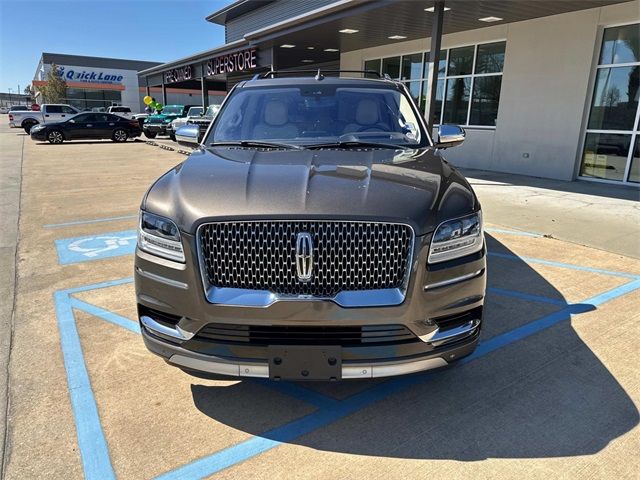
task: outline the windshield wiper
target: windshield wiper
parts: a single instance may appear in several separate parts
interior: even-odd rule
[[[232,146],[253,147],[257,147],[289,149],[293,149],[302,150],[303,147],[296,145],[284,143],[271,142],[263,141],[244,140],[240,141],[233,141],[213,142],[208,145],[211,146]]]
[[[305,145],[305,148],[310,149],[335,148],[347,148],[370,147],[376,148],[399,149],[407,150],[413,148],[409,146],[387,143],[363,141],[356,141],[351,140],[347,141],[339,141],[327,143],[313,144]]]

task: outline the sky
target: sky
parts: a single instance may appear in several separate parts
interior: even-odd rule
[[[206,16],[233,2],[229,0],[0,0],[0,92],[23,90],[33,79],[42,52],[59,53],[163,62],[173,60],[224,44],[224,28],[204,20]]]

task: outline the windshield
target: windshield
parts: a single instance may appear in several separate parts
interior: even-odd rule
[[[343,87],[334,85],[319,85],[314,84],[292,87],[267,87],[238,89],[226,102],[205,142],[269,141],[304,146],[344,143],[390,144],[409,147],[426,144],[426,139],[409,99],[400,91],[390,88]]]
[[[172,106],[167,106],[162,109],[161,113],[167,115],[169,115],[182,114],[183,110],[183,107],[178,105],[170,105]]]
[[[188,116],[200,116],[203,114],[204,110],[204,108],[202,107],[191,107],[188,112]]]

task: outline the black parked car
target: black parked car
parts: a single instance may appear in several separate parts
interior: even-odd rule
[[[36,125],[30,130],[31,138],[36,141],[48,141],[53,144],[59,144],[66,140],[91,139],[110,139],[116,142],[123,142],[130,138],[141,136],[141,130],[137,120],[133,120],[106,113],[92,112],[90,113],[81,113],[63,122],[52,123]]]

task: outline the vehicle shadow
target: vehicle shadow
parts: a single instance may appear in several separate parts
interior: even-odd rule
[[[35,144],[38,146],[53,146],[58,147],[67,145],[84,145],[101,144],[105,144],[124,145],[128,143],[132,143],[136,141],[135,139],[129,139],[125,142],[116,142],[109,139],[102,140],[66,140],[62,143],[58,144],[51,144],[47,141],[36,142]]]
[[[250,434],[325,451],[408,459],[449,459],[463,461],[475,461],[490,458],[532,458],[588,455],[598,452],[610,442],[634,428],[639,422],[638,410],[621,385],[576,333],[568,320],[512,343],[507,340],[503,347],[463,365],[455,365],[433,372],[398,378],[334,383],[275,384],[267,381],[249,380],[213,385],[194,380],[191,389],[195,407],[214,420]],[[537,302],[488,293],[481,343],[486,343],[502,334],[563,309],[555,300],[564,300],[562,293],[494,238],[487,236],[489,250],[510,256],[490,256],[488,269],[490,289],[511,289],[555,299],[549,303]],[[293,401],[286,395],[273,397],[273,389],[295,391],[299,386],[338,400],[349,399],[372,387],[380,399],[332,423],[291,440],[291,433],[278,429],[265,431],[265,421]],[[249,381],[265,385],[263,397],[255,395],[255,388],[247,388]],[[595,311],[594,305],[576,305],[574,312]],[[334,410],[341,407],[328,405],[325,409]],[[398,385],[407,387],[396,390]]]

